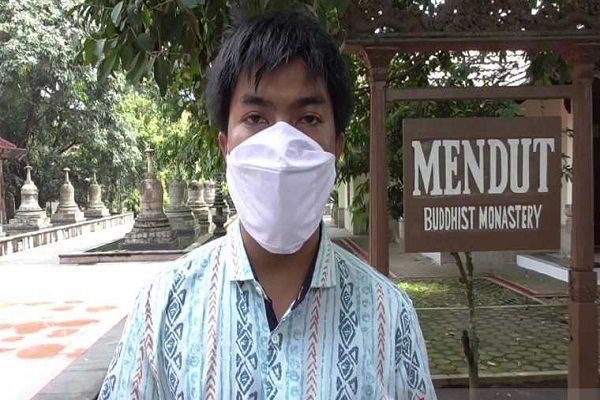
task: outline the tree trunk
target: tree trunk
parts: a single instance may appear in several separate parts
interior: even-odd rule
[[[461,275],[461,281],[465,286],[469,316],[469,329],[463,330],[461,339],[465,356],[467,361],[469,374],[469,400],[478,400],[479,388],[478,363],[479,359],[479,339],[477,335],[477,327],[475,303],[474,280],[473,273],[474,269],[470,252],[465,252],[466,261],[466,265],[464,265],[458,253],[452,253],[456,261],[457,266]]]
[[[25,125],[23,137],[19,143],[18,142],[18,147],[28,149],[33,133],[38,122],[37,113],[39,104],[41,97],[39,90],[36,88],[32,98]]]

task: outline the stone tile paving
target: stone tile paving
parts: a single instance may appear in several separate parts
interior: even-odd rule
[[[480,374],[488,374],[516,372],[567,371],[568,336],[567,307],[559,306],[534,305],[528,306],[484,307],[477,309],[477,319],[480,342]],[[463,375],[468,373],[462,349],[461,338],[462,330],[468,327],[468,311],[463,308],[446,308],[442,309],[417,309],[428,350],[432,375]]]
[[[567,367],[569,335],[567,309],[564,299],[539,298],[546,304],[498,306],[504,304],[511,304],[511,298],[519,299],[520,295],[508,296],[508,301],[502,301],[502,296],[485,296],[485,290],[478,289],[479,303],[490,307],[481,307],[476,311],[480,341],[480,374],[489,376],[495,374],[565,372]],[[468,372],[462,348],[461,339],[462,330],[468,327],[468,311],[461,304],[459,291],[449,296],[432,294],[430,298],[413,295],[429,353],[432,375],[466,376]],[[420,255],[403,253],[401,245],[391,243],[390,248],[390,270],[407,283],[420,282],[415,279],[447,277],[457,281],[458,271],[454,264],[435,265],[428,259]],[[528,271],[509,263],[498,268],[485,265],[476,265],[476,275],[494,274],[540,294],[569,292],[567,283],[532,271]],[[354,236],[350,239],[364,250],[368,250],[368,237]],[[418,307],[446,307],[428,310]],[[461,290],[459,285],[452,290]],[[492,291],[498,290],[489,285]]]
[[[23,252],[0,257],[0,370],[2,374],[0,381],[0,400],[20,400],[29,399],[108,331],[129,312],[136,296],[143,284],[165,267],[166,263],[143,263],[80,265],[69,265],[59,264],[58,254],[80,251],[124,234],[123,228],[71,239]]]

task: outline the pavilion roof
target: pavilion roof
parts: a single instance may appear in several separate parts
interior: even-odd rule
[[[382,47],[409,52],[425,52],[443,50],[553,50],[570,43],[597,43],[600,39],[600,0],[573,0],[563,6],[542,2],[541,6],[536,7],[523,0],[458,0],[432,1],[431,7],[425,7],[420,0],[407,0],[400,2],[392,0],[352,0],[341,21],[346,43],[350,48],[357,46]]]
[[[17,148],[17,146],[11,142],[5,139],[0,137],[0,160],[5,159],[13,159],[15,158],[20,160],[27,154],[27,150],[23,149]]]

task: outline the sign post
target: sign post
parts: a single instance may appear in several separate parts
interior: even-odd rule
[[[448,252],[526,250],[557,250],[560,246],[561,121],[559,117],[537,117],[533,118],[464,118],[442,119],[405,119],[403,127],[404,168],[405,252]]]

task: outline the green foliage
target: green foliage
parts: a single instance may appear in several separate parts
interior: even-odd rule
[[[570,67],[560,56],[553,52],[539,52],[529,55],[530,63],[528,73],[531,79],[536,85],[545,86],[559,84],[568,84],[572,82],[571,71]]]
[[[397,55],[392,61],[388,72],[389,85],[394,88],[435,86],[439,87],[487,85],[493,85],[507,79],[517,62],[506,58],[505,54],[478,54],[440,52],[430,56],[421,54]],[[397,219],[403,216],[403,180],[402,123],[405,118],[512,116],[517,113],[517,105],[512,102],[478,101],[463,102],[429,102],[396,103],[388,105],[386,115],[389,181],[388,186],[388,197],[391,217]],[[356,104],[355,113],[346,132],[346,151],[339,167],[340,179],[347,182],[351,178],[367,174],[369,170],[369,138],[368,133],[370,129],[370,97],[368,71],[357,57],[352,56],[347,59],[351,66],[355,87]],[[352,205],[355,222],[365,224],[368,217],[368,182],[357,186]],[[487,68],[491,65],[495,68],[494,73],[489,75]]]
[[[76,53],[75,44],[80,31],[66,9],[70,3],[51,0],[11,1],[0,2],[0,109],[4,110],[0,118],[0,135],[29,151],[27,159],[21,163],[14,161],[6,164],[6,179],[7,191],[15,195],[18,205],[25,161],[33,166],[33,178],[39,190],[40,204],[57,199],[59,189],[64,180],[63,167],[71,167],[71,181],[75,188],[76,199],[81,206],[86,203],[87,188],[93,171],[97,171],[105,199],[109,202],[126,195],[127,189],[133,187],[137,179],[136,169],[141,157],[131,130],[124,126],[117,113],[124,81],[116,76],[98,85],[91,67],[83,67],[72,62]]]
[[[160,93],[175,113],[188,113],[189,128],[169,154],[181,164],[186,175],[191,176],[199,169],[205,177],[223,168],[223,160],[218,149],[216,129],[210,126],[203,99],[207,71],[218,50],[224,32],[235,20],[267,11],[300,8],[308,10],[318,17],[323,24],[331,24],[333,32],[338,30],[336,15],[347,7],[349,0],[237,0],[229,1],[179,0],[147,1],[129,0],[86,0],[74,9],[74,15],[85,28],[78,60],[97,67],[98,78],[102,82],[116,71],[124,71],[129,82],[138,83],[147,78],[152,79],[158,87]]]
[[[217,52],[223,34],[227,27],[240,18],[271,10],[300,8],[307,9],[338,38],[342,37],[338,17],[348,6],[349,0],[245,0],[221,1],[182,0],[144,1],[132,0],[87,0],[75,9],[75,15],[85,28],[79,59],[96,67],[101,82],[116,71],[125,71],[128,80],[135,83],[149,79],[155,82],[174,119],[186,113],[187,127],[176,134],[164,135],[157,149],[157,161],[162,165],[179,164],[185,176],[209,176],[223,168],[223,160],[218,149],[216,129],[210,126],[203,99],[207,71]],[[505,54],[478,54],[441,52],[431,55],[418,54],[396,56],[389,71],[390,84],[394,87],[457,86],[491,85],[507,79],[517,65]],[[392,216],[397,219],[403,214],[402,122],[404,118],[487,116],[513,116],[516,109],[512,102],[422,102],[406,104],[397,103],[390,106],[387,115],[387,132],[390,179],[388,191]],[[369,121],[369,84],[366,68],[356,56],[346,56],[351,67],[355,84],[356,105],[355,114],[346,132],[347,150],[339,166],[339,178],[344,181],[368,173]],[[368,192],[368,181],[357,190],[360,195],[353,203],[356,218],[365,218],[367,205],[362,200]],[[420,8],[433,13],[434,1],[419,0]],[[542,7],[562,1],[531,1],[531,7]],[[539,69],[547,71],[555,66],[551,61],[542,62]],[[397,6],[407,6],[407,1],[393,1]]]

